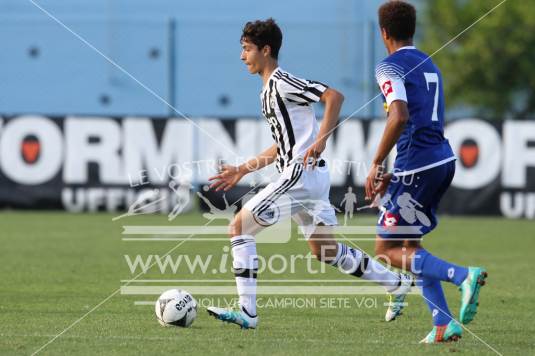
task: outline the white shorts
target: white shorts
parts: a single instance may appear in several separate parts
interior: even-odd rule
[[[338,225],[334,209],[329,200],[330,182],[328,167],[323,160],[323,166],[309,167],[305,169],[302,163],[295,163],[285,168],[276,182],[271,183],[248,201],[243,208],[251,212],[257,223],[264,226],[270,226],[289,216],[299,225],[307,239],[319,223],[328,226]]]

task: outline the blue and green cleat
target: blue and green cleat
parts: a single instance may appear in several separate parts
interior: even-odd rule
[[[445,342],[458,341],[462,336],[462,327],[455,320],[451,320],[447,325],[439,326],[434,326],[432,330],[420,343],[429,344],[441,343]]]
[[[243,329],[255,329],[257,325],[258,321],[258,316],[251,317],[242,309],[241,311],[237,311],[216,307],[208,307],[207,310],[209,314],[217,319],[222,321],[239,325]]]
[[[461,292],[460,323],[464,324],[468,324],[474,319],[479,303],[479,296],[480,288],[485,285],[485,281],[488,275],[484,268],[474,267],[469,267],[468,275],[459,288]]]

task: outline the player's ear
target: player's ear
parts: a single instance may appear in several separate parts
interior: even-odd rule
[[[381,28],[381,34],[383,39],[385,40],[389,40],[390,38],[389,34],[388,33],[385,28]]]
[[[262,54],[263,52],[264,57],[267,57],[271,55],[271,47],[269,45],[265,45],[262,49]]]

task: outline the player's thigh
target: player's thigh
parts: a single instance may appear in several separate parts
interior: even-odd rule
[[[265,226],[260,225],[249,210],[245,208],[242,208],[239,213],[236,214],[233,220],[229,226],[229,233],[230,237],[238,236],[243,235],[255,235],[262,231]]]
[[[248,201],[234,220],[231,235],[242,234],[256,234],[265,228],[273,225],[280,221],[290,217],[293,205],[295,205],[288,193],[297,184],[297,178],[293,181],[283,174],[280,179],[275,182],[268,185]]]

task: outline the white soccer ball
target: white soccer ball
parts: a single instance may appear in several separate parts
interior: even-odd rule
[[[197,314],[197,303],[190,293],[186,291],[177,289],[172,289],[164,292],[158,299],[155,304],[155,312],[158,322],[163,326],[172,326],[187,327],[191,326],[195,319]]]

